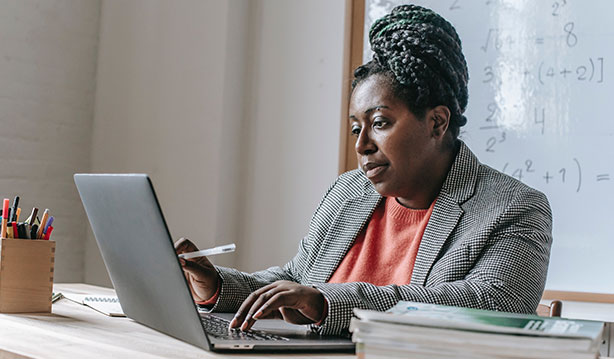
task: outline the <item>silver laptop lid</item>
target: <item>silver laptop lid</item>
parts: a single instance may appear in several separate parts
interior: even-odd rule
[[[127,316],[140,323],[204,349],[210,349],[210,345],[174,249],[172,240],[150,180],[146,174],[75,174],[74,179],[104,261],[124,311]]]

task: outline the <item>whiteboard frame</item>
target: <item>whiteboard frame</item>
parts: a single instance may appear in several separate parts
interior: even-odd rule
[[[346,0],[345,32],[343,92],[341,115],[341,129],[339,174],[356,168],[356,158],[354,152],[354,142],[348,130],[348,110],[351,91],[351,81],[353,78],[353,70],[358,66],[362,64],[363,48],[364,27],[366,0]],[[607,303],[614,303],[614,294],[583,292],[549,290],[545,290],[543,294],[543,299],[552,300],[562,300],[586,302]],[[595,275],[600,275],[600,273],[595,273]]]

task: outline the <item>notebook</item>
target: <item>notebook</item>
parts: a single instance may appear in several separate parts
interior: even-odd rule
[[[72,301],[89,307],[103,314],[113,317],[125,317],[125,316],[117,296],[101,295],[92,296],[92,295],[69,293],[62,293],[62,297]]]

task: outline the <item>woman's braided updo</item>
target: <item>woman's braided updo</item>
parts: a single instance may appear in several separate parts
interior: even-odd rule
[[[447,106],[451,112],[449,128],[455,139],[458,135],[459,128],[468,122],[463,114],[466,108],[468,99],[468,70],[461,46],[461,41],[453,26],[443,18],[431,10],[415,5],[402,5],[394,8],[391,13],[377,20],[372,26],[369,32],[369,39],[374,55],[371,61],[355,70],[352,88],[371,75],[382,74],[390,79],[394,94],[407,103],[410,110],[420,117],[424,115],[426,109],[441,105]]]

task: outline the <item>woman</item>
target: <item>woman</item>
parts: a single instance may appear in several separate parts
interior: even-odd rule
[[[534,313],[544,288],[551,244],[551,211],[544,195],[512,178],[481,164],[465,144],[457,139],[459,128],[467,122],[463,114],[467,104],[467,68],[458,36],[452,25],[432,11],[418,6],[409,5],[398,7],[374,24],[369,33],[370,43],[375,54],[373,60],[356,70],[350,104],[351,133],[355,135],[359,169],[342,174],[328,190],[312,218],[307,236],[301,241],[298,254],[286,265],[250,274],[212,265],[206,258],[181,261],[196,301],[216,311],[238,311],[230,326],[248,330],[257,319],[279,317],[293,323],[310,324],[320,334],[340,334],[348,329],[353,307],[386,310],[400,300],[405,300],[524,313]],[[175,245],[178,253],[197,250],[190,241],[181,240]]]

